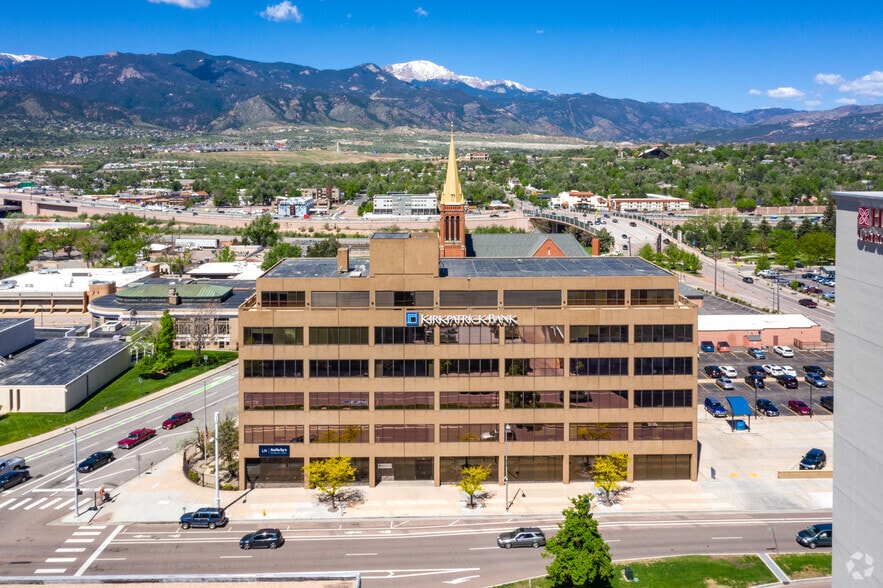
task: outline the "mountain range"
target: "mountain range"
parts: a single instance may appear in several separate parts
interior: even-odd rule
[[[288,63],[264,63],[227,56],[213,56],[195,50],[170,54],[109,53],[101,56],[52,58],[0,54],[0,119],[18,122],[95,122],[129,126],[148,125],[170,130],[198,134],[282,124],[332,126],[376,130],[403,127],[445,130],[453,119],[458,132],[569,137],[596,142],[785,142],[818,139],[860,139],[883,137],[883,105],[843,107],[826,111],[771,109],[734,113],[703,103],[658,103],[608,98],[595,94],[559,94],[532,89],[508,80],[487,81],[459,75],[429,61],[417,61],[381,67],[369,63],[342,70],[324,70]]]

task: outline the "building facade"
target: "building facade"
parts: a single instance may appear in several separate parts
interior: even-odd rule
[[[412,194],[391,192],[386,194],[378,194],[373,197],[373,216],[432,216],[438,214],[438,196],[434,194]]]
[[[837,462],[834,478],[833,511],[835,528],[832,573],[834,586],[883,586],[883,516],[875,498],[883,485],[883,457],[880,452],[883,441],[883,397],[880,393],[880,376],[875,368],[883,355],[883,314],[876,309],[883,292],[883,192],[834,193],[837,203],[836,275],[838,297],[835,323],[837,352],[834,361],[837,384],[837,408],[834,432],[834,450]]]

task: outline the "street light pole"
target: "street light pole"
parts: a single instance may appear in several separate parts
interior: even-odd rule
[[[204,405],[204,417],[205,439],[209,438],[208,437],[208,429],[207,406],[207,393],[206,380],[204,377],[203,383]]]
[[[504,425],[505,448],[504,465],[504,475],[505,497],[505,510],[508,512],[510,506],[509,501],[508,482],[509,484],[508,473],[508,461],[509,457],[508,442],[509,423]]]
[[[215,457],[215,507],[220,509],[219,478],[219,412],[214,412],[214,433],[215,437],[214,441]]]
[[[73,434],[74,442],[73,446],[74,448],[74,494],[75,516],[80,516],[79,501],[79,482],[77,465],[78,467],[78,442],[77,427],[75,426],[65,429]]]

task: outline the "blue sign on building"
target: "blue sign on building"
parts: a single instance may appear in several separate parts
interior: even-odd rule
[[[405,316],[406,326],[420,326],[420,317],[419,313],[415,312],[407,312]]]
[[[290,457],[290,447],[287,445],[259,445],[259,457]]]

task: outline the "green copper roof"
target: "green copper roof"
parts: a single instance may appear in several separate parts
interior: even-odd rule
[[[225,300],[232,292],[232,288],[225,286],[198,283],[196,284],[147,284],[137,285],[120,290],[115,294],[118,299],[144,300],[159,299],[168,299],[170,290],[174,289],[182,300]]]

